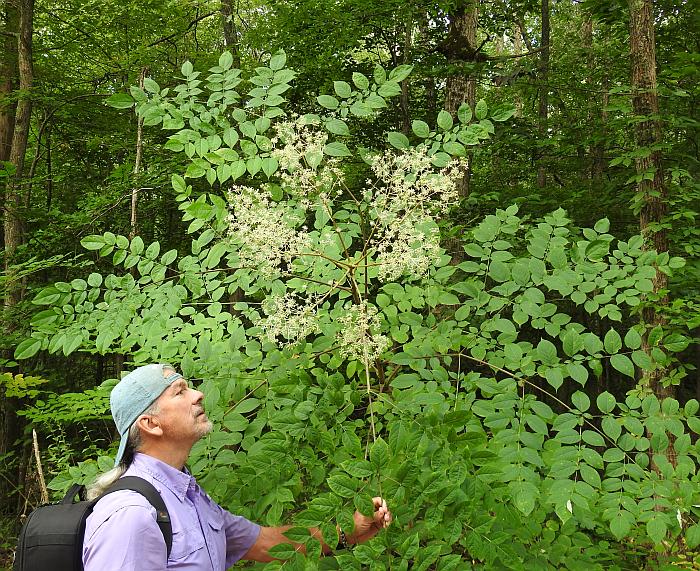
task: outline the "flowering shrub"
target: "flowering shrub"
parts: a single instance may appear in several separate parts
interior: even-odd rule
[[[17,349],[20,358],[41,350],[122,352],[136,364],[159,360],[178,363],[187,377],[202,381],[206,407],[217,429],[193,449],[190,468],[214,497],[231,510],[267,524],[293,520],[290,538],[309,545],[307,558],[282,545],[268,568],[303,569],[318,566],[319,546],[303,529],[317,524],[332,538],[336,523],[350,530],[353,510],[370,512],[372,495],[386,496],[397,522],[372,542],[323,561],[323,568],[359,569],[570,568],[619,568],[635,556],[628,544],[660,544],[683,536],[690,546],[700,542],[696,513],[698,450],[686,429],[699,433],[698,402],[659,401],[633,385],[638,370],[668,365],[689,339],[652,330],[650,354],[642,350],[638,326],[621,335],[615,327],[650,290],[656,266],[669,273],[683,262],[642,250],[639,236],[623,242],[609,234],[607,219],[581,231],[559,210],[533,222],[521,219],[514,205],[486,217],[465,238],[465,261],[453,266],[441,246],[438,222],[455,198],[455,184],[464,150],[494,132],[485,101],[453,118],[442,111],[435,128],[414,121],[415,146],[400,132],[387,135],[393,149],[354,153],[340,139],[349,135],[351,124],[371,119],[399,90],[410,69],[376,70],[372,81],[361,74],[335,85],[335,95],[319,96],[322,113],[287,118],[282,97],[294,75],[279,53],[253,75],[245,102],[235,90],[242,80],[225,53],[203,82],[188,63],[182,69],[185,81],[173,89],[174,96],[153,82],[131,92],[145,121],[175,131],[166,145],[189,160],[185,176],[173,175],[172,182],[193,239],[191,252],[184,255],[110,233],[84,238],[83,246],[127,270],[56,284],[40,293],[33,303],[48,307],[33,318],[34,334]],[[627,389],[590,397],[584,388],[607,364],[631,381]],[[204,177],[215,189],[200,194],[187,181]],[[505,121],[510,112],[497,109],[490,118]],[[68,485],[64,476],[53,487]]]

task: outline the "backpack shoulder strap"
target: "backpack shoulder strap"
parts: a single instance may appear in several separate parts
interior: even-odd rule
[[[156,509],[157,515],[156,521],[164,537],[168,556],[170,555],[172,546],[172,526],[168,511],[160,494],[152,484],[145,479],[135,476],[125,476],[120,478],[103,493],[101,497],[113,492],[124,490],[136,491],[146,498],[152,506]]]

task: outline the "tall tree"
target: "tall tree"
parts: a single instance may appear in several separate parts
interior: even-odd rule
[[[8,181],[5,199],[4,234],[5,256],[5,271],[8,271],[13,262],[14,255],[21,242],[22,222],[20,211],[22,204],[22,193],[25,157],[28,141],[32,107],[31,91],[33,84],[32,44],[34,0],[18,0],[20,20],[17,49],[18,58],[19,88],[9,160],[15,169]],[[8,280],[5,292],[5,309],[12,308],[19,302],[20,288],[12,280]]]
[[[636,191],[641,204],[639,224],[646,248],[666,253],[669,248],[666,231],[661,224],[667,212],[667,191],[661,154],[659,149],[663,136],[661,123],[659,119],[659,106],[657,86],[655,35],[652,0],[629,0],[631,60],[631,80],[633,91],[633,109],[637,117],[636,134],[637,151],[635,160],[638,179]],[[676,396],[674,385],[663,386],[665,369],[658,367],[646,373],[642,381],[660,399]],[[642,341],[642,347],[649,355],[652,350],[648,334],[654,327],[667,325],[667,318],[652,302],[643,310],[643,318],[647,328]],[[653,294],[661,294],[661,298],[654,303],[664,306],[668,301],[665,292],[668,286],[668,276],[657,269],[653,284]],[[675,459],[673,448],[669,447],[667,454],[672,463]]]
[[[13,93],[16,89],[18,72],[17,65],[17,38],[19,26],[19,12],[15,2],[8,1],[4,3],[3,17],[2,34],[3,50],[0,56],[0,161],[8,161],[10,156],[14,126],[16,103]]]
[[[226,49],[230,51],[234,59],[233,63],[234,67],[240,68],[241,64],[238,32],[235,19],[238,12],[238,0],[222,0],[220,10],[222,18],[224,41]]]
[[[4,254],[5,274],[4,303],[5,317],[3,325],[6,333],[12,333],[16,326],[16,320],[10,315],[21,300],[22,291],[18,279],[12,270],[15,254],[22,241],[22,220],[20,212],[23,205],[22,196],[24,161],[27,147],[32,108],[31,92],[33,81],[32,44],[34,0],[17,0],[15,7],[19,14],[19,33],[15,35],[17,43],[17,66],[19,78],[19,90],[10,148],[9,159],[14,168],[14,172],[8,179],[6,188],[4,210]],[[13,399],[0,397],[0,456],[12,449],[15,441],[20,436],[20,424],[17,416]],[[6,490],[1,490],[3,498],[6,498]]]
[[[473,64],[477,62],[478,54],[477,37],[479,6],[478,0],[468,0],[457,3],[455,8],[450,14],[450,21],[447,39],[441,49],[446,56],[449,64],[458,65],[471,64],[471,72],[452,74],[447,77],[446,84],[445,109],[454,116],[462,103],[467,103],[473,111],[476,103],[476,79],[473,69]],[[467,164],[458,190],[461,198],[469,195],[470,189],[471,167],[472,157],[471,152],[467,158]]]
[[[550,0],[541,0],[541,30],[539,70],[540,91],[539,95],[538,112],[538,129],[541,142],[544,142],[547,136],[547,130],[549,99],[549,75],[550,53]],[[546,184],[546,168],[543,163],[541,154],[538,167],[537,176],[537,186],[542,189]]]

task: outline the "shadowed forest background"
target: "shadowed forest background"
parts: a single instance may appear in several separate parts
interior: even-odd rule
[[[0,5],[0,183],[2,194],[3,315],[0,384],[0,567],[9,566],[20,524],[33,508],[110,465],[115,433],[108,410],[108,393],[123,371],[151,361],[172,362],[207,393],[207,410],[219,428],[193,451],[190,467],[208,493],[231,511],[270,525],[283,521],[332,528],[382,491],[397,518],[391,532],[351,553],[319,560],[282,550],[270,569],[581,569],[700,568],[699,352],[698,108],[700,13],[691,2],[659,0],[452,0],[144,1],[4,0]],[[263,259],[262,227],[276,243],[273,258]],[[300,174],[312,173],[309,191]]]

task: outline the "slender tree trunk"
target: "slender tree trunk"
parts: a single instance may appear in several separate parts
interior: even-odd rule
[[[519,27],[517,26],[513,28],[513,33],[514,53],[519,54],[523,53],[523,40],[522,33]],[[524,108],[522,96],[520,91],[516,86],[514,95],[516,112],[515,117],[522,117],[523,109]]]
[[[593,20],[590,14],[586,13],[581,32],[582,46],[586,56],[588,72],[587,84],[593,89],[599,84],[595,74],[597,69],[602,69],[603,77],[600,85],[603,94],[599,100],[595,94],[591,93],[588,100],[587,119],[587,131],[584,137],[590,140],[588,152],[588,164],[584,166],[587,171],[582,173],[582,181],[588,176],[592,190],[601,183],[605,167],[604,159],[606,128],[608,117],[606,109],[609,99],[608,91],[609,83],[605,66],[595,56],[593,32],[594,28]],[[601,113],[596,113],[599,106]]]
[[[425,92],[426,120],[429,125],[433,125],[435,123],[437,114],[437,93],[435,78],[430,76],[427,76],[424,84]],[[419,24],[420,35],[421,39],[428,38],[430,33],[428,23],[429,15],[424,13],[421,17]]]
[[[592,166],[593,160],[592,156],[593,144],[589,143],[588,154],[586,151],[586,141],[592,141],[595,135],[596,105],[598,102],[592,93],[587,97],[586,120],[585,125],[582,131],[577,151],[581,159],[579,165],[580,178],[581,182],[587,180],[592,172]],[[595,73],[596,73],[594,52],[593,49],[593,21],[590,14],[585,14],[581,27],[580,37],[581,41],[581,51],[585,55],[587,72],[586,84],[591,88],[596,85]]]
[[[20,25],[17,48],[18,58],[19,86],[21,94],[17,103],[11,147],[9,159],[15,169],[14,175],[9,178],[5,198],[4,236],[5,242],[5,272],[12,265],[14,254],[21,243],[22,235],[22,222],[20,211],[23,204],[22,200],[24,167],[32,109],[31,91],[33,84],[32,42],[33,26],[33,0],[18,0],[20,16]],[[19,287],[12,280],[8,280],[5,293],[5,308],[13,308],[18,302]]]
[[[15,168],[14,175],[8,179],[5,198],[4,235],[5,259],[5,270],[9,277],[9,269],[13,262],[14,254],[21,243],[22,235],[22,222],[21,215],[24,167],[32,109],[31,91],[33,84],[32,44],[33,22],[33,0],[18,0],[20,19],[20,27],[17,46],[20,97],[17,105],[9,160]],[[11,278],[6,283],[4,306],[6,310],[10,310],[16,306],[19,301],[20,288]]]
[[[238,6],[237,0],[222,0],[220,10],[222,18],[223,30],[225,46],[231,53],[233,57],[234,67],[239,68],[241,67],[240,51],[237,31],[235,19]]]
[[[5,272],[6,279],[3,299],[5,333],[10,335],[16,326],[18,320],[11,315],[21,300],[22,291],[20,281],[16,278],[12,269],[15,254],[22,241],[22,221],[21,217],[23,174],[32,108],[31,91],[33,83],[32,46],[34,0],[16,0],[15,7],[19,13],[19,33],[15,36],[17,43],[17,65],[20,94],[16,107],[9,159],[15,170],[13,176],[9,177],[6,189],[3,228],[4,232]],[[15,442],[21,433],[21,424],[16,412],[16,402],[0,394],[0,456],[12,450]],[[1,497],[6,499],[8,491],[4,482],[0,486]],[[13,474],[10,481],[17,481],[17,474]]]
[[[9,161],[12,144],[16,106],[16,101],[12,96],[18,85],[17,41],[19,26],[19,10],[14,2],[7,0],[4,3],[4,26],[2,30],[3,46],[3,52],[0,58],[0,161]]]
[[[479,0],[473,0],[460,4],[450,16],[449,41],[449,47],[447,52],[448,62],[458,63],[468,61],[476,62],[478,17]],[[476,103],[476,78],[472,72],[468,75],[453,75],[448,77],[446,83],[446,90],[445,109],[454,116],[460,107],[465,101],[473,111]],[[467,197],[469,192],[471,173],[472,153],[467,154],[467,164],[462,178],[458,186],[459,197]]]
[[[53,175],[51,151],[52,153],[51,138],[52,124],[50,120],[46,128],[46,137],[45,141],[46,149],[46,167],[47,171],[46,192],[46,210],[49,211],[51,206],[53,191]]]
[[[24,207],[28,209],[31,205],[32,192],[34,180],[39,163],[43,156],[42,149],[42,138],[43,138],[47,123],[47,114],[45,111],[42,115],[39,128],[36,135],[35,146],[33,156],[27,176],[27,181],[24,196]]]
[[[409,101],[409,83],[408,78],[401,82],[400,106],[402,119],[402,130],[405,135],[409,135],[411,131],[410,106]],[[413,27],[413,16],[409,15],[406,22],[405,27],[404,44],[402,56],[402,60],[403,64],[409,64],[411,59]]]
[[[633,110],[638,119],[636,129],[636,144],[638,149],[649,149],[648,153],[640,153],[636,161],[636,173],[649,175],[638,182],[636,191],[642,202],[640,214],[640,230],[644,238],[645,248],[661,253],[668,251],[668,241],[666,231],[657,226],[665,217],[667,210],[667,192],[661,155],[658,150],[651,150],[662,142],[662,125],[658,118],[659,108],[657,89],[655,43],[655,33],[653,19],[653,9],[651,0],[629,0],[631,57],[631,80],[633,91]],[[641,382],[661,400],[675,396],[675,387],[662,385],[666,370],[658,368],[644,374]],[[642,316],[648,331],[657,326],[664,326],[667,322],[665,314],[657,308],[669,302],[664,294],[660,300],[644,309]],[[653,283],[653,294],[663,293],[668,287],[667,275],[657,270]],[[652,349],[646,333],[643,337],[642,349],[650,355]],[[676,459],[673,447],[669,446],[666,452],[668,460],[675,465]]]
[[[539,66],[539,77],[541,85],[540,89],[538,111],[538,130],[540,139],[543,143],[547,135],[547,131],[549,96],[549,85],[550,35],[550,0],[541,0],[541,48]],[[537,175],[537,186],[542,189],[546,184],[546,168],[543,162],[543,153],[540,154]]]
[[[137,124],[136,153],[133,174],[138,175],[141,171],[141,167],[143,155],[143,119],[140,115],[136,114]],[[139,189],[138,184],[134,184],[131,195],[130,239],[133,239],[137,234],[137,208]],[[144,67],[140,73],[139,82],[139,87],[143,90],[145,77],[148,72],[148,68]],[[134,183],[138,183],[137,179]]]

